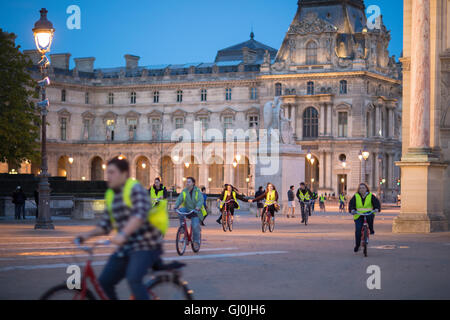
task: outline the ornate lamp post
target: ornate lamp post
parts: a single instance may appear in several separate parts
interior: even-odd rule
[[[42,118],[42,124],[41,128],[42,133],[41,146],[41,169],[39,187],[39,210],[38,218],[35,225],[35,229],[54,229],[54,226],[51,220],[50,205],[50,188],[48,180],[49,175],[48,172],[47,158],[46,139],[46,118],[48,111],[49,101],[46,97],[46,92],[45,87],[49,85],[50,81],[47,75],[47,68],[50,63],[45,54],[50,51],[53,38],[54,30],[52,23],[47,20],[47,10],[43,7],[40,11],[40,18],[35,24],[33,30],[32,28],[37,49],[41,55],[41,59],[38,64],[43,80],[39,81],[38,83],[41,89],[42,101],[37,104],[40,109]]]
[[[367,173],[366,166],[367,161],[370,155],[369,151],[365,150],[367,149],[365,147],[362,152],[362,157],[364,160],[364,182],[367,183],[366,178]]]

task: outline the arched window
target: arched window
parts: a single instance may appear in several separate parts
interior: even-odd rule
[[[314,95],[314,82],[310,81],[307,84],[307,95]]]
[[[345,80],[341,80],[340,83],[340,94],[347,94],[347,81]]]
[[[276,83],[275,86],[275,96],[281,96],[282,94],[282,84],[280,83]]]
[[[319,119],[317,110],[313,107],[309,107],[304,111],[303,116],[303,138],[314,138],[318,137],[318,125]]]
[[[312,41],[309,41],[306,46],[306,64],[309,65],[313,65],[317,64],[317,46],[316,42]]]

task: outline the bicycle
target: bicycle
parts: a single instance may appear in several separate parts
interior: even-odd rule
[[[233,220],[234,220],[231,214],[230,210],[228,210],[228,206],[231,202],[235,202],[233,200],[229,200],[223,203],[224,207],[223,211],[222,212],[222,223],[223,231],[226,232],[228,226],[229,231],[231,232],[233,228]]]
[[[201,232],[200,235],[199,243],[193,242],[193,231],[192,222],[191,225],[190,230],[188,230],[186,220],[188,218],[190,218],[196,215],[196,211],[192,210],[189,212],[183,212],[179,210],[175,211],[182,217],[182,221],[180,226],[178,229],[176,236],[176,248],[177,252],[180,256],[184,254],[187,246],[191,243],[191,247],[194,253],[198,253],[200,249],[201,239]]]
[[[95,247],[102,245],[109,245],[111,242],[108,240],[104,241],[97,241],[91,247],[87,246],[81,246],[81,241],[74,241],[78,248],[88,253],[88,258],[84,267],[81,279],[81,289],[69,289],[67,283],[55,286],[46,291],[40,298],[40,300],[64,300],[68,299],[73,300],[96,300],[98,296],[102,300],[109,300],[100,285],[95,274],[92,264],[93,255]],[[158,292],[164,289],[166,285],[173,288],[170,290],[176,289],[176,293],[180,294],[183,300],[193,300],[193,291],[187,287],[187,282],[181,280],[181,270],[186,264],[175,261],[165,265],[161,259],[152,266],[152,269],[158,273],[152,276],[151,280],[147,281],[145,285],[152,300],[162,300],[165,298]],[[90,281],[97,296],[88,288],[88,281]],[[132,295],[129,299],[135,299]]]
[[[371,212],[363,213],[357,213],[361,216],[364,216],[364,220],[363,225],[361,231],[361,242],[363,246],[363,253],[366,258],[368,256],[367,249],[369,241],[369,234],[370,234],[369,230],[369,226],[367,220],[367,216],[368,216],[374,213],[376,211],[369,211]]]
[[[306,226],[308,222],[308,219],[311,213],[310,212],[311,209],[310,205],[310,201],[309,200],[305,200],[304,202],[303,200],[304,207],[304,211],[303,209],[302,216],[303,222],[305,225]]]
[[[274,217],[272,217],[268,210],[269,206],[266,206],[263,211],[262,218],[261,217],[262,223],[262,232],[265,233],[267,229],[268,228],[270,232],[273,232],[274,228]]]

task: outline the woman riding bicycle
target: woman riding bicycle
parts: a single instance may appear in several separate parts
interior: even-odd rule
[[[248,201],[244,196],[244,195],[239,194],[237,189],[233,186],[230,184],[225,184],[222,192],[220,196],[217,200],[219,202],[220,200],[220,209],[221,213],[222,213],[225,208],[225,203],[228,203],[227,207],[229,210],[233,220],[234,214],[235,207],[236,209],[240,209],[239,202],[238,204],[238,199],[245,202],[249,202]],[[218,219],[216,220],[220,225],[222,218],[222,214],[221,214]]]
[[[349,213],[354,214],[355,230],[355,245],[354,252],[358,252],[361,242],[361,230],[364,223],[364,217],[357,213],[361,213],[374,212],[366,217],[370,230],[370,234],[374,234],[374,224],[375,212],[380,212],[381,209],[379,200],[370,192],[368,186],[364,183],[360,183],[358,191],[352,198],[349,203]]]
[[[252,199],[248,200],[248,202],[252,202],[259,201],[265,199],[264,208],[263,210],[268,210],[273,218],[275,213],[279,208],[277,203],[278,199],[278,193],[275,187],[272,183],[268,183],[265,192],[259,196]]]

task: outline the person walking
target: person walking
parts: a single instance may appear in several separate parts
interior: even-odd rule
[[[262,210],[264,206],[264,205],[262,200],[258,201],[257,202],[257,208],[256,217],[261,216],[262,216]],[[255,194],[255,198],[257,198],[261,195],[264,194],[264,190],[262,186],[260,186]]]
[[[21,187],[22,186],[17,186],[16,190],[13,192],[12,197],[12,202],[15,206],[15,219],[20,221],[21,217],[21,213],[22,215],[24,220],[26,219],[25,214],[25,208],[26,196]]]
[[[205,220],[206,218],[209,214],[209,210],[207,204],[207,199],[208,197],[206,191],[206,187],[204,186],[202,186],[201,190],[203,197],[204,200],[203,205],[205,209],[207,214],[206,215],[202,221],[200,222],[202,226],[206,226],[205,224]]]
[[[294,218],[295,218],[295,198],[294,189],[294,185],[291,185],[290,188],[287,193],[288,197],[288,207],[287,218],[289,218],[289,214],[291,211],[291,217]]]

